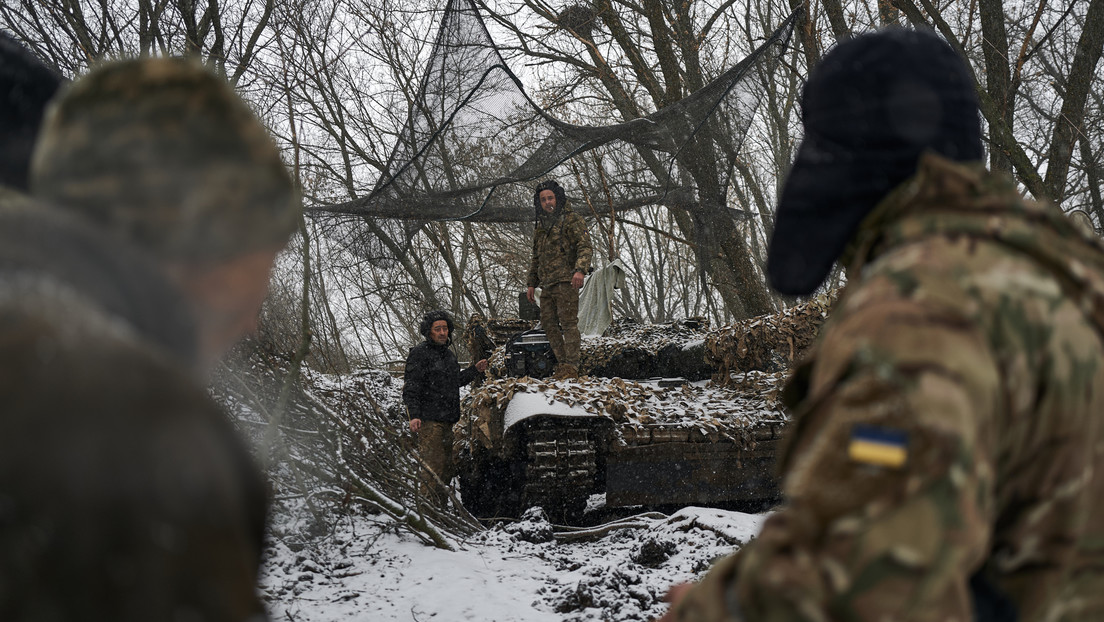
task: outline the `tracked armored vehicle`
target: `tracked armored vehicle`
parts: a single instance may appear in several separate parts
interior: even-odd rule
[[[461,494],[466,507],[478,517],[513,517],[529,506],[540,505],[555,519],[569,520],[581,514],[590,495],[604,493],[606,507],[678,504],[712,505],[771,500],[778,496],[773,460],[787,420],[775,396],[789,362],[811,342],[832,300],[823,298],[785,312],[712,331],[701,319],[648,327],[620,321],[602,338],[583,338],[581,378],[564,381],[515,374],[540,368],[539,330],[513,336],[491,354],[492,379],[470,393],[462,405],[463,416],[457,430]]]

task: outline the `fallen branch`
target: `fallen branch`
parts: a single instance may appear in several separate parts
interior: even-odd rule
[[[599,539],[618,529],[648,529],[654,527],[655,523],[668,519],[667,515],[657,512],[648,512],[609,522],[598,526],[582,527],[557,526],[553,536],[557,541],[570,542]]]

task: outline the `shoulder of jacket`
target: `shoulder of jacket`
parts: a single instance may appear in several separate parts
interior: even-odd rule
[[[569,230],[574,234],[579,234],[586,231],[586,225],[585,220],[579,213],[571,212],[564,215],[564,228]]]

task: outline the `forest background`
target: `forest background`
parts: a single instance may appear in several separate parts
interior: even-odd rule
[[[578,124],[607,125],[638,118],[681,100],[746,56],[797,7],[805,12],[776,71],[762,78],[762,98],[753,124],[738,152],[712,151],[704,155],[721,184],[654,205],[615,204],[610,186],[648,183],[645,175],[622,170],[610,176],[611,146],[584,153],[551,172],[567,185],[577,211],[587,216],[599,267],[618,257],[628,268],[628,283],[614,301],[615,316],[656,323],[701,315],[716,325],[776,310],[790,304],[765,287],[763,268],[779,187],[800,140],[800,89],[809,69],[837,40],[887,24],[933,28],[968,58],[976,75],[989,167],[1011,173],[1027,195],[1088,212],[1099,231],[1104,219],[1104,68],[1104,0],[1001,2],[997,0],[758,1],[734,0],[577,0],[573,3],[493,0],[476,4],[500,50],[534,101],[556,118]],[[444,7],[437,0],[1,0],[0,24],[70,79],[104,58],[176,54],[198,57],[226,76],[271,128],[309,206],[346,202],[366,196],[387,171],[388,157],[411,110]],[[272,353],[319,370],[337,373],[398,362],[419,339],[417,321],[427,309],[449,309],[462,324],[473,312],[492,317],[515,315],[528,268],[532,223],[420,222],[402,228],[385,219],[363,218],[360,234],[371,240],[354,251],[327,238],[309,215],[273,275],[273,289],[264,309],[262,343]],[[697,200],[708,191],[722,197],[721,202]]]

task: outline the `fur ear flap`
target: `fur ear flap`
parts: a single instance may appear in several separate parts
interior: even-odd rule
[[[556,210],[562,210],[567,201],[565,190],[554,180],[550,179],[540,183],[535,187],[533,202],[537,215],[541,212],[540,200],[539,197],[541,192],[545,190],[552,190],[556,197]]]
[[[446,311],[438,310],[426,314],[423,318],[419,327],[419,331],[427,341],[429,339],[430,329],[435,322],[443,320],[447,322],[450,340],[454,329],[454,323],[450,315]]]

